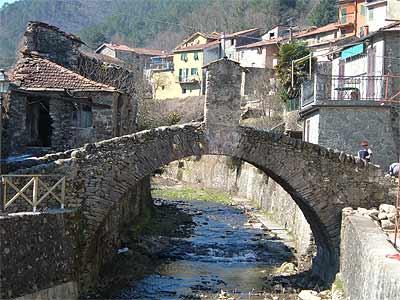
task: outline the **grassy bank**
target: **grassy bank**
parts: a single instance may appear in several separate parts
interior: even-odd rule
[[[222,203],[226,204],[230,204],[233,202],[232,198],[229,193],[214,189],[210,189],[197,187],[179,186],[175,186],[171,187],[157,187],[152,190],[152,198],[159,198],[171,200],[184,200],[188,201],[193,200],[210,201]]]

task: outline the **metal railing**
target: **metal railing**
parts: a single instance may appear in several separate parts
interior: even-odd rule
[[[180,83],[193,83],[200,82],[200,78],[199,75],[189,75],[187,76],[178,76],[177,78],[177,82]]]
[[[174,68],[174,64],[171,62],[163,62],[161,63],[150,63],[145,67],[146,69],[155,70],[173,70]]]
[[[38,205],[45,200],[49,200],[52,198],[60,204],[61,209],[63,209],[65,205],[65,193],[66,177],[61,177],[58,175],[2,175],[1,177],[3,198],[3,209],[5,210],[15,203],[17,199],[23,199],[31,206],[34,212],[36,212]],[[49,185],[45,182],[44,178],[50,178],[57,181]],[[28,182],[23,182],[21,188],[21,182],[17,183],[14,181],[23,181],[28,179]]]
[[[388,80],[386,76],[362,76],[350,77],[332,76],[331,78],[332,88],[330,100],[361,100],[378,101],[382,101],[385,97],[384,90],[385,92],[386,81]]]
[[[359,100],[364,101],[400,101],[400,76],[391,75],[375,76],[339,76],[317,75],[313,81],[308,81],[302,84],[301,108],[317,102],[333,100],[334,101],[355,101]]]

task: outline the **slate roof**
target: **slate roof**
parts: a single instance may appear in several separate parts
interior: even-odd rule
[[[58,91],[69,90],[92,91],[106,91],[113,92],[118,91],[113,87],[99,83],[88,79],[61,66],[46,59],[38,57],[25,57],[20,60],[15,68],[11,78],[20,89],[31,90],[49,90]]]

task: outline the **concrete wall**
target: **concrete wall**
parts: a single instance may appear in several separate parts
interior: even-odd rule
[[[398,299],[400,292],[400,262],[385,256],[398,253],[393,246],[389,243],[387,235],[368,217],[356,215],[343,215],[341,254],[341,277],[343,281],[345,291],[351,300],[391,300]]]
[[[0,299],[7,299],[36,293],[69,282],[76,282],[78,275],[76,271],[77,261],[77,250],[79,246],[79,224],[80,215],[75,211],[66,210],[42,213],[23,213],[0,216]],[[77,298],[76,289],[64,289],[60,288],[46,294],[53,296],[48,298],[44,297],[40,299],[56,299],[63,295],[70,299]]]
[[[316,144],[318,144],[319,123],[319,114],[315,114],[310,116],[310,117],[305,119],[304,126],[305,126],[304,131],[304,140],[311,143]]]
[[[206,187],[222,189],[227,191],[237,196],[253,200],[254,204],[263,208],[273,219],[281,224],[291,232],[295,238],[296,248],[298,255],[305,255],[309,249],[311,237],[311,230],[300,209],[289,195],[274,181],[252,165],[223,156],[203,156],[199,161],[195,158],[191,158],[178,162],[173,162],[165,168],[165,176],[185,182],[198,183]]]

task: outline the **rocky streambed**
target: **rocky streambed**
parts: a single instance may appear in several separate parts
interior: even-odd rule
[[[290,241],[265,226],[251,209],[241,202],[234,204],[224,201],[222,196],[218,202],[202,200],[177,200],[155,199],[155,211],[141,228],[128,228],[125,252],[119,254],[103,272],[103,289],[96,294],[97,298],[150,300],[151,299],[266,299],[298,299],[299,292],[305,287],[314,287],[306,273],[298,274],[293,254],[290,248]]]

